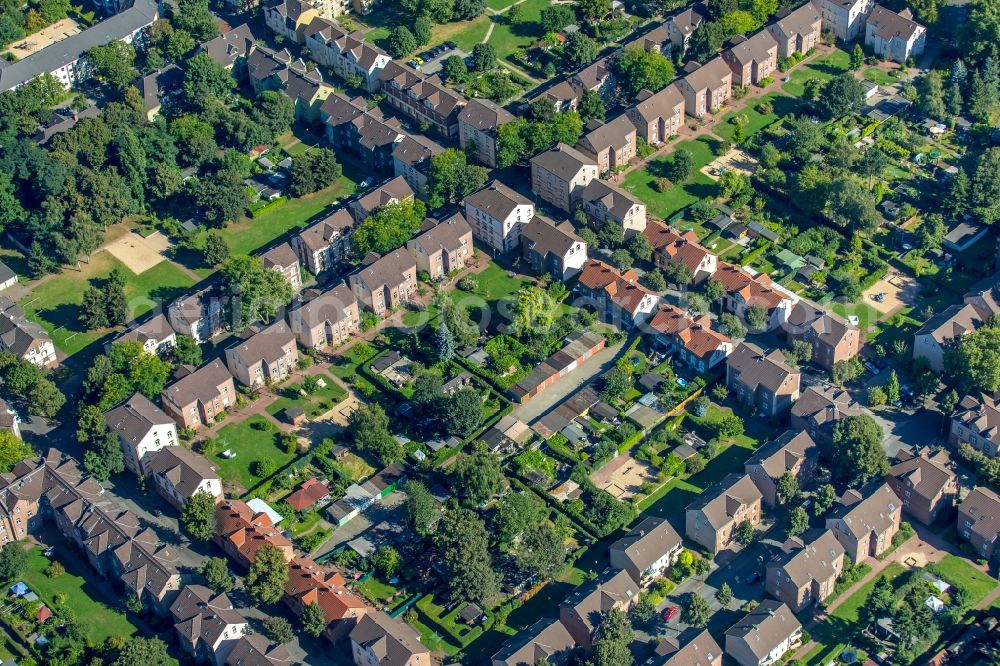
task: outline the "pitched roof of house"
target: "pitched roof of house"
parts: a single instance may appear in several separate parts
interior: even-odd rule
[[[941,455],[931,456],[924,454],[917,456],[912,455],[905,449],[901,449],[896,458],[896,463],[890,467],[889,475],[896,478],[914,491],[919,496],[929,500],[934,500],[956,479],[956,473],[949,468],[947,452],[942,451]]]
[[[115,338],[114,342],[133,341],[137,341],[143,343],[150,340],[160,342],[176,334],[163,313],[159,313],[150,319],[129,329]]]
[[[23,357],[37,343],[50,340],[48,333],[39,325],[27,319],[19,306],[6,296],[0,296],[0,341],[4,347],[16,356]]]
[[[770,311],[777,307],[784,301],[790,299],[787,295],[773,288],[771,278],[765,274],[751,276],[740,268],[727,262],[719,261],[717,270],[711,279],[721,282],[727,293],[739,295],[747,305],[758,305]]]
[[[628,43],[625,48],[633,47],[637,47],[647,51],[658,50],[670,41],[669,33],[664,24],[659,24],[654,29],[635,39]]]
[[[445,118],[458,111],[465,103],[465,98],[445,87],[437,76],[428,77],[415,71],[411,68],[394,61],[390,61],[379,74],[379,79],[383,82],[394,82],[401,90],[413,92],[415,102],[433,110]]]
[[[671,226],[652,220],[647,222],[647,227],[642,231],[655,252],[660,252],[671,261],[683,263],[693,274],[699,269],[706,256],[713,256],[711,252],[699,243],[697,235],[692,231],[681,233]]]
[[[444,151],[444,147],[429,138],[419,134],[407,134],[397,144],[393,150],[393,158],[414,168],[425,167],[429,168],[430,161],[432,157]]]
[[[310,37],[318,34],[322,36],[327,45],[334,44],[338,52],[344,57],[353,62],[366,72],[371,72],[380,58],[389,59],[388,54],[377,46],[365,41],[364,33],[357,31],[348,33],[338,25],[323,17],[315,17],[303,32],[304,37]]]
[[[649,516],[638,523],[628,534],[611,544],[610,548],[612,552],[622,552],[639,571],[645,571],[665,554],[682,545],[681,537],[665,519],[653,516]]]
[[[747,469],[752,466],[759,466],[771,479],[779,479],[784,473],[794,471],[801,461],[809,457],[818,456],[819,452],[815,441],[804,431],[797,432],[793,430],[789,430],[760,448],[744,463]]]
[[[230,542],[247,562],[252,562],[257,551],[265,544],[270,544],[291,553],[292,543],[273,524],[267,513],[257,513],[241,500],[229,499],[217,505],[215,513],[216,517],[217,533],[222,540]]]
[[[320,481],[313,477],[301,484],[299,488],[283,500],[299,512],[315,504],[330,495],[329,483],[326,481]]]
[[[645,204],[632,194],[606,181],[599,179],[593,179],[583,191],[581,197],[583,202],[598,202],[616,218],[622,220],[636,206],[640,206],[645,210]]]
[[[441,250],[448,252],[456,251],[462,248],[462,239],[473,232],[471,227],[461,212],[457,212],[447,218],[435,223],[431,221],[433,225],[428,227],[424,232],[412,239],[413,243],[417,244],[428,254]]]
[[[940,344],[946,343],[960,338],[965,335],[974,331],[985,322],[979,309],[969,303],[952,305],[930,318],[914,335],[919,336],[929,335]]]
[[[692,72],[686,75],[683,79],[694,91],[699,91],[705,89],[714,89],[720,86],[726,79],[731,80],[732,72],[728,65],[719,55]]]
[[[174,421],[141,393],[136,393],[120,405],[108,411],[105,415],[105,420],[109,428],[115,432],[127,442],[136,443],[142,440],[153,427],[160,425],[172,425]]]
[[[794,632],[801,629],[801,625],[787,605],[778,601],[766,599],[726,631],[727,638],[732,637],[743,641],[752,654],[762,659]]]
[[[226,666],[283,666],[290,665],[292,661],[287,649],[281,644],[272,643],[267,637],[261,634],[249,634],[240,637],[226,658]]]
[[[407,181],[401,176],[397,176],[360,197],[352,204],[361,208],[369,215],[378,209],[390,204],[414,198],[414,192]]]
[[[199,50],[207,54],[210,59],[216,64],[225,67],[231,67],[238,58],[246,56],[255,46],[255,39],[247,22],[200,44]]]
[[[295,336],[284,320],[279,320],[270,325],[229,347],[229,349],[236,350],[246,366],[262,360],[269,365],[286,356],[286,350],[290,345],[294,346]]]
[[[758,386],[762,386],[772,393],[777,393],[783,388],[798,384],[800,373],[786,363],[783,354],[778,348],[766,354],[761,348],[749,342],[743,341],[726,360],[730,369],[738,373],[738,381],[747,386],[749,390],[755,391]]]
[[[631,314],[635,314],[643,300],[648,297],[656,297],[653,293],[638,284],[638,275],[632,270],[622,273],[613,267],[597,259],[590,259],[584,266],[577,283],[594,292],[603,292],[614,303]]]
[[[547,218],[540,216],[535,216],[521,231],[522,244],[526,244],[530,250],[542,256],[551,254],[563,259],[569,251],[575,244],[584,242],[576,233],[572,223],[566,221],[557,225]]]
[[[803,391],[799,399],[793,404],[791,412],[793,416],[805,419],[817,427],[832,423],[846,416],[862,414],[862,407],[855,402],[848,392],[831,387],[810,386]]]
[[[656,649],[657,656],[667,658],[658,664],[661,666],[713,666],[722,658],[723,650],[707,630],[703,630],[681,646],[676,638],[671,637],[664,639]]]
[[[167,446],[154,453],[148,466],[150,473],[163,475],[181,495],[186,498],[192,497],[206,480],[220,480],[217,471],[207,458],[193,452],[182,446]]]
[[[232,380],[232,375],[223,363],[217,359],[207,363],[167,386],[162,394],[163,398],[170,400],[174,405],[183,406],[195,401],[209,403],[219,395],[219,387]]]
[[[493,181],[483,188],[465,197],[465,203],[475,208],[483,211],[495,219],[504,220],[519,206],[531,205],[532,202],[497,179]]]
[[[798,329],[803,332],[812,331],[816,338],[825,344],[832,346],[836,346],[848,336],[858,330],[849,324],[847,320],[834,312],[824,310],[815,305],[804,300],[800,300],[793,305],[788,315],[787,324]]]
[[[355,618],[365,613],[366,603],[346,588],[346,579],[337,571],[324,568],[309,558],[298,558],[291,561],[289,567],[289,577],[285,585],[285,595],[297,599],[304,607],[314,603],[319,604],[327,623]]]
[[[972,532],[979,535],[988,541],[996,539],[1000,533],[1000,495],[986,487],[975,487],[962,502],[959,508],[962,514],[972,519],[972,524],[968,529]]]
[[[813,29],[816,23],[821,22],[822,18],[821,9],[810,1],[784,16],[773,21],[770,27],[789,38],[810,33]]]
[[[644,98],[632,107],[639,116],[648,123],[661,118],[670,118],[680,105],[680,112],[683,113],[684,96],[676,84],[672,83],[654,94],[649,91],[640,91],[640,97]],[[647,97],[644,93],[650,93]]]
[[[872,533],[881,534],[887,531],[894,523],[892,513],[901,506],[901,501],[889,485],[885,482],[864,495],[853,489],[846,492],[840,501],[841,503],[826,520],[840,519],[855,538],[861,539]]]
[[[194,644],[203,639],[208,645],[214,647],[231,626],[247,624],[244,616],[234,609],[229,597],[224,593],[216,593],[203,585],[185,585],[177,594],[170,607],[175,629],[187,642]]]
[[[167,66],[140,77],[136,81],[136,86],[143,100],[145,110],[149,111],[159,106],[164,96],[179,89],[183,81],[183,71],[176,65],[172,63]]]
[[[733,345],[734,341],[722,333],[712,329],[712,319],[707,315],[696,318],[686,311],[674,305],[662,303],[649,322],[649,326],[654,330],[663,335],[675,335],[687,351],[699,358],[707,358],[721,347],[725,345]]]
[[[834,564],[845,554],[845,550],[831,530],[827,529],[808,544],[797,544],[778,554],[768,566],[779,568],[799,588],[809,584],[813,581],[826,581],[838,575]]]
[[[968,428],[974,430],[981,436],[1000,443],[1000,405],[991,395],[981,394],[978,398],[971,395],[965,396],[960,402],[952,418]]]
[[[339,322],[351,315],[347,310],[357,303],[353,292],[346,283],[341,283],[303,304],[293,311],[300,317],[305,324],[311,328],[326,322]]]
[[[354,219],[346,208],[339,208],[325,218],[307,228],[298,234],[298,237],[306,247],[313,251],[322,251],[330,245],[333,240],[346,234],[355,224]]]
[[[698,6],[694,5],[668,18],[667,21],[673,23],[675,27],[685,35],[692,33],[704,21],[705,17],[699,10]]]
[[[610,57],[604,57],[592,63],[573,75],[573,79],[587,89],[594,90],[604,84],[611,75]]]
[[[381,257],[355,274],[355,277],[371,289],[376,289],[386,285],[391,287],[403,284],[406,280],[404,274],[415,271],[416,265],[414,258],[410,253],[404,250],[396,250]]]
[[[745,474],[732,473],[728,475],[717,484],[707,489],[693,502],[687,507],[687,511],[699,511],[714,529],[718,530],[733,522],[734,517],[740,509],[762,500],[762,495],[750,477]]]
[[[556,619],[540,619],[529,628],[519,633],[508,641],[504,645],[492,658],[494,662],[498,661],[510,666],[534,665],[543,659],[549,659],[570,651],[576,647],[575,641],[562,623]]]
[[[776,53],[778,44],[774,37],[769,30],[764,29],[736,44],[729,49],[730,57],[737,63],[742,66],[756,62],[765,62],[772,56],[772,50]]]
[[[599,617],[612,608],[623,604],[628,605],[637,597],[640,591],[638,585],[625,570],[608,571],[594,580],[578,587],[568,596],[560,606],[574,609],[586,626],[592,631],[596,628],[595,618]]]
[[[428,649],[420,643],[420,637],[410,626],[397,619],[393,619],[381,611],[373,610],[365,614],[350,633],[350,640],[373,653],[381,666],[405,666],[414,655],[428,653]]]
[[[877,3],[866,19],[866,25],[875,25],[875,34],[880,38],[887,41],[898,38],[908,41],[923,27],[911,19],[912,13],[909,17],[893,11]]]
[[[458,117],[460,121],[480,131],[489,132],[495,132],[500,125],[508,123],[514,120],[514,116],[508,111],[491,100],[475,98],[470,100],[460,112]]]
[[[564,143],[558,143],[554,148],[543,152],[531,158],[530,162],[540,167],[566,181],[572,180],[586,166],[596,167],[596,162],[590,157]]]
[[[624,113],[606,122],[592,121],[593,125],[589,123],[578,145],[597,153],[610,149],[617,151],[635,143],[636,128]]]

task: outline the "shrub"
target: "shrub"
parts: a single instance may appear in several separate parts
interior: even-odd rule
[[[46,568],[45,572],[46,576],[52,578],[56,578],[60,576],[65,573],[65,569],[60,562],[54,561]]]
[[[672,183],[669,178],[664,177],[660,177],[655,180],[653,187],[656,191],[663,193],[670,189],[672,187]]]
[[[460,279],[457,284],[458,288],[464,291],[473,292],[478,288],[478,282],[473,276],[467,276]]]
[[[262,478],[271,476],[276,470],[276,463],[270,459],[265,459],[254,462],[253,468],[254,466],[253,472],[255,476]]]

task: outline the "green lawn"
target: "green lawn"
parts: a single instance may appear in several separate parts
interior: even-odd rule
[[[511,5],[516,0],[487,0],[487,6],[492,9],[497,10],[501,10]]]
[[[302,384],[298,383],[283,388],[283,396],[267,407],[266,411],[273,416],[284,418],[283,412],[294,404],[302,408],[308,418],[314,418],[330,410],[337,404],[347,397],[347,392],[340,384],[328,375],[322,374],[318,376],[326,383],[325,387],[319,388],[313,393],[306,396],[299,394]]]
[[[868,330],[877,325],[882,313],[872,306],[864,302],[852,303],[844,303],[838,302],[832,304],[832,309],[838,314],[843,317],[847,317],[853,315],[858,317],[860,330]]]
[[[70,608],[85,636],[100,646],[111,635],[131,636],[138,631],[122,612],[96,600],[101,592],[90,582],[73,572],[86,565],[81,559],[70,555],[67,546],[58,546],[56,558],[67,568],[67,572],[56,578],[47,577],[44,572],[51,562],[43,553],[43,548],[34,547],[30,553],[29,566],[20,578],[51,608],[58,608],[54,601],[55,594],[61,593],[66,595],[65,607]]]
[[[520,48],[526,48],[539,39],[544,36],[540,22],[541,11],[550,5],[550,0],[526,0],[519,5],[521,12],[521,18],[517,24],[511,25],[505,20],[503,16],[499,17],[488,42],[495,47],[498,59],[506,59]],[[511,0],[500,0],[509,3]]]
[[[869,68],[864,71],[864,78],[879,85],[892,85],[899,81],[898,70],[892,70],[890,73],[878,68]]]
[[[737,127],[732,123],[732,119],[740,115],[746,116],[748,122],[746,130],[748,138],[780,119],[794,112],[799,106],[798,100],[776,92],[762,96],[759,100],[755,100],[745,109],[728,113],[722,118],[713,131],[717,136],[732,142]],[[763,113],[760,109],[763,102],[771,102],[772,109],[770,113]]]
[[[718,191],[715,182],[699,170],[715,158],[712,149],[713,140],[705,137],[682,142],[674,146],[673,152],[679,149],[685,149],[691,152],[694,158],[694,168],[691,176],[682,183],[675,183],[664,192],[659,192],[652,187],[658,178],[665,176],[672,158],[668,155],[651,161],[642,169],[633,171],[626,176],[623,187],[647,204],[648,212],[657,218],[666,219],[675,213],[701,199],[714,197]]]
[[[944,580],[965,589],[970,596],[970,603],[973,607],[997,587],[998,581],[987,574],[974,567],[965,560],[952,554],[948,554],[935,564],[936,573]]]
[[[374,385],[359,373],[360,367],[377,356],[379,352],[365,342],[353,346],[346,350],[343,355],[330,365],[330,372],[350,386],[358,387],[360,386],[369,387],[373,393],[378,390]]]
[[[491,17],[484,14],[470,21],[463,21],[434,25],[431,40],[428,45],[419,48],[417,52],[433,47],[446,41],[455,41],[460,49],[470,53],[475,44],[481,43],[487,32],[491,21]],[[365,34],[365,41],[373,43],[385,48],[392,29],[397,25],[412,25],[411,21],[402,9],[392,7],[397,3],[383,3],[377,10],[357,21],[373,28]]]
[[[488,308],[491,312],[489,320],[494,327],[509,319],[509,309],[500,306],[500,302],[512,299],[518,290],[533,283],[533,281],[515,273],[511,275],[498,264],[491,262],[487,268],[479,273],[471,276],[476,283],[474,291],[466,291],[462,289],[455,289],[448,294],[452,301],[468,310],[474,321],[479,321],[483,310]],[[410,312],[404,319],[405,325],[412,326],[421,323],[418,318],[422,316],[429,320],[436,317],[436,310],[431,306],[426,314]]]
[[[818,645],[806,656],[804,663],[816,666],[827,663],[841,653],[856,632],[861,629],[858,624],[860,610],[874,586],[874,578],[860,588],[833,611],[825,621],[812,629],[811,635]],[[879,576],[893,581],[905,572],[906,568],[894,562],[887,565]]]
[[[826,81],[843,72],[848,71],[850,62],[850,53],[838,49],[829,54],[817,58],[806,65],[797,67],[789,74],[790,80],[782,85],[782,90],[795,97],[800,97],[804,94],[806,80],[814,79]]]
[[[196,282],[166,259],[138,276],[133,273],[107,251],[101,251],[94,255],[89,263],[81,264],[81,269],[68,268],[46,280],[32,284],[30,294],[21,300],[20,304],[27,317],[39,323],[48,331],[56,347],[68,355],[77,353],[105,334],[108,330],[88,331],[79,321],[83,293],[93,280],[100,281],[106,278],[115,267],[121,268],[127,277],[125,291],[131,317],[139,317],[153,309],[158,303],[167,304],[188,290]]]
[[[263,416],[254,415],[241,422],[227,425],[219,430],[217,451],[211,458],[218,468],[221,477],[229,483],[237,483],[247,490],[264,479],[256,474],[256,462],[267,459],[274,461],[276,468],[280,469],[295,457],[279,448],[277,437],[278,431],[277,427]],[[236,454],[232,459],[222,458],[221,453],[229,449]]]

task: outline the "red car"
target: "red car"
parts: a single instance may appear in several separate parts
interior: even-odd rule
[[[679,610],[677,606],[670,606],[664,611],[662,615],[663,619],[668,621],[674,618],[678,614]]]

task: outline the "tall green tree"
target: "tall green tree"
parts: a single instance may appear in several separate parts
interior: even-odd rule
[[[472,505],[482,505],[497,495],[501,487],[503,479],[500,469],[499,461],[495,455],[491,454],[485,446],[477,444],[471,454],[463,454],[452,466],[450,476],[457,495],[464,501]]]
[[[427,195],[429,206],[433,209],[439,208],[447,203],[454,204],[463,199],[467,195],[482,188],[488,176],[487,170],[480,166],[468,164],[466,152],[450,148],[432,157],[428,173]]]
[[[656,51],[648,51],[638,46],[625,47],[615,62],[619,85],[623,87],[628,99],[632,98],[644,89],[654,92],[659,91],[673,80],[675,73],[672,61],[662,54]]]
[[[870,415],[863,414],[845,417],[835,424],[833,436],[831,461],[833,470],[836,476],[853,487],[863,486],[871,479],[883,476],[888,472],[888,460],[882,445],[884,434],[880,425]]]
[[[293,296],[291,286],[280,272],[265,268],[260,258],[243,255],[232,256],[222,267],[220,273],[225,280],[224,294],[228,297],[228,305],[232,328],[236,330],[242,330],[257,321],[270,321],[277,313],[280,308],[288,304]]]
[[[215,511],[216,505],[216,498],[207,492],[199,491],[192,496],[184,505],[181,517],[181,525],[190,535],[200,540],[207,540],[215,535],[216,529]]]
[[[256,552],[248,574],[245,580],[247,593],[258,601],[266,603],[273,603],[281,599],[284,594],[284,588],[289,576],[289,567],[284,557],[282,550],[272,544],[268,543],[261,546]]]
[[[404,501],[403,509],[408,527],[420,536],[428,536],[432,531],[433,524],[438,514],[437,503],[424,484],[416,480],[408,480],[405,485],[404,490],[406,497]]]
[[[444,514],[440,521],[435,541],[447,573],[446,582],[451,598],[456,601],[467,600],[481,605],[488,602],[500,590],[500,577],[494,569],[489,547],[489,536],[482,520],[472,511],[460,507]]]

